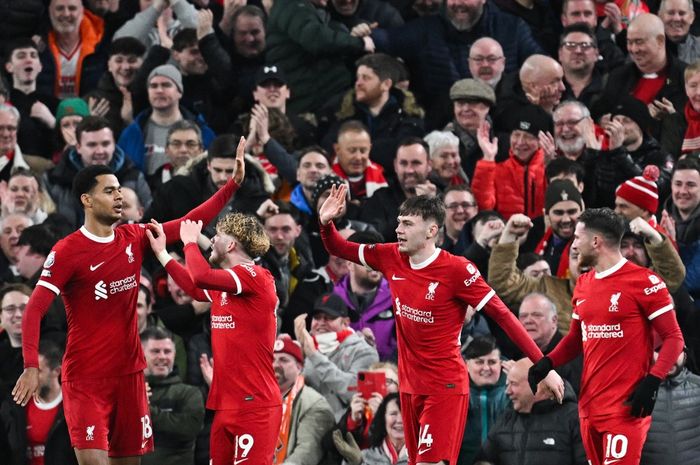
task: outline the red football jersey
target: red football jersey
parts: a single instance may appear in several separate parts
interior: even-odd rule
[[[45,445],[59,409],[62,402],[62,396],[60,395],[50,403],[37,403],[35,399],[31,399],[25,408],[27,425],[26,426],[27,455],[28,465],[44,465]]]
[[[212,270],[218,277],[217,291],[210,286],[203,292],[211,302],[211,336],[214,361],[214,374],[206,408],[213,410],[236,409],[249,406],[264,407],[282,405],[281,395],[273,368],[273,351],[277,327],[276,313],[278,302],[273,278],[268,270],[252,263],[240,264],[225,270]],[[190,247],[186,251],[189,266],[193,252],[201,256],[199,251]]]
[[[664,282],[650,270],[636,265],[624,259],[610,269],[599,273],[592,271],[579,277],[573,295],[573,311],[572,318],[580,323],[584,359],[580,393],[579,408],[581,416],[629,413],[629,407],[625,403],[638,382],[649,373],[653,354],[653,341],[651,320],[674,308],[673,302]]]
[[[145,247],[149,246],[144,225],[128,224],[117,227],[109,238],[92,235],[84,226],[57,243],[47,258],[38,284],[62,296],[66,311],[68,327],[67,342],[62,371],[63,381],[120,376],[144,370],[146,363],[138,335],[136,310],[141,268]]]
[[[439,249],[429,258],[421,264],[412,264],[407,255],[399,253],[397,243],[391,244],[359,245],[359,259],[365,266],[381,271],[389,282],[394,305],[398,342],[399,382],[401,392],[426,395],[444,393],[467,394],[469,390],[466,366],[460,354],[460,336],[468,304],[480,311],[495,296],[495,292],[486,284],[476,266],[463,257],[458,257]]]

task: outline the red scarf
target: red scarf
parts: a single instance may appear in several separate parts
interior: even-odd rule
[[[569,253],[572,240],[569,241],[562,252],[556,272],[556,276],[562,278],[569,278]],[[535,248],[535,252],[539,255],[544,255],[546,249],[553,235],[553,231],[550,226],[544,233],[543,237]]]
[[[351,327],[340,331],[319,334],[313,337],[315,348],[325,355],[334,352],[344,340],[355,332]]]
[[[382,444],[382,448],[387,457],[390,459],[392,465],[397,465],[399,458],[407,457],[407,451],[405,445],[400,449],[402,450],[397,451],[387,436]]]
[[[682,145],[681,153],[689,153],[700,149],[700,113],[694,110],[690,102],[687,102],[684,110],[685,118],[687,122],[687,126]]]

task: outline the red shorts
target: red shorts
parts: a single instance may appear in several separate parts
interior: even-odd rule
[[[153,450],[153,432],[146,392],[143,372],[137,372],[129,375],[107,378],[72,381],[63,382],[62,387],[64,410],[72,445],[76,449],[94,449],[107,450],[110,457],[123,457],[143,455]]]
[[[211,430],[210,443],[210,465],[236,465],[240,464],[251,465],[272,465],[280,430],[282,411],[281,405],[272,407],[248,408],[229,410],[216,410]]]
[[[469,394],[459,395],[424,395],[401,393],[400,396],[402,417],[404,428],[405,441],[409,457],[409,465],[414,465],[421,462],[435,463],[442,461],[451,465],[455,465],[460,451],[469,402]]]
[[[622,416],[617,415],[613,416],[602,416],[582,418],[580,420],[582,442],[590,465],[639,465],[642,451],[651,423],[651,416],[644,418],[636,418],[628,415]]]

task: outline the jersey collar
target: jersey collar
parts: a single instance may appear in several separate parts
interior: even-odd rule
[[[614,265],[610,268],[604,271],[595,273],[595,278],[598,279],[602,279],[607,277],[611,275],[620,269],[627,261],[624,257],[618,263]]]
[[[58,396],[52,401],[48,403],[41,402],[37,402],[35,397],[33,401],[36,407],[40,410],[50,410],[54,408],[59,405],[62,401],[62,392],[59,392]]]
[[[108,243],[113,241],[115,237],[113,230],[111,234],[112,235],[105,237],[103,237],[97,236],[88,231],[85,226],[81,226],[80,230],[82,234],[86,236],[87,238],[96,242],[103,243]]]
[[[436,249],[433,254],[432,253],[427,259],[422,262],[415,264],[409,260],[409,262],[411,269],[418,270],[422,269],[428,266],[436,260],[439,255],[441,251],[441,249],[436,247]]]

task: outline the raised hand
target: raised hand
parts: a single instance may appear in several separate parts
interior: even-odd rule
[[[155,254],[158,254],[166,249],[166,237],[162,225],[155,220],[156,219],[151,219],[150,223],[146,224],[146,234],[149,240],[152,249]]]
[[[508,220],[499,239],[499,243],[511,243],[516,241],[520,237],[528,233],[528,231],[534,226],[530,218],[523,214],[514,214]]]
[[[545,165],[556,157],[556,145],[552,134],[548,132],[540,131],[538,134],[539,146],[543,149],[545,156]]]
[[[490,133],[491,125],[486,121],[484,121],[477,130],[477,141],[483,153],[483,159],[487,161],[495,161],[498,150],[498,139],[495,137],[490,140]]]
[[[197,25],[196,29],[197,39],[200,40],[206,36],[210,34],[214,33],[213,24],[213,14],[211,10],[205,9],[201,9],[197,11]]]
[[[233,177],[234,181],[240,186],[245,178],[245,160],[246,138],[241,136],[236,151],[236,169],[235,173]]]
[[[322,225],[326,225],[331,221],[342,216],[345,209],[347,186],[344,184],[339,187],[332,185],[329,197],[324,202],[319,211],[319,219]]]
[[[197,243],[197,241],[203,225],[201,220],[195,222],[191,220],[185,220],[180,223],[180,237],[183,243],[186,245],[190,243]]]
[[[200,362],[200,369],[204,380],[207,386],[211,386],[213,378],[213,370],[214,360],[209,358],[206,353],[205,355],[204,353],[200,355],[199,364]]]
[[[89,111],[90,115],[95,116],[104,117],[108,113],[110,109],[110,105],[108,99],[104,98],[89,97],[88,101]]]

